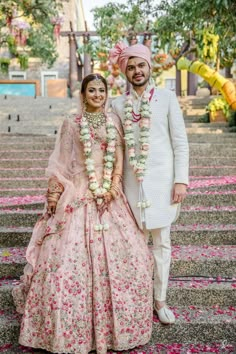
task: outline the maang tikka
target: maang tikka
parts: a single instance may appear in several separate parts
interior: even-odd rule
[[[95,86],[99,86],[99,85],[103,84],[103,81],[96,75],[95,74],[95,79],[93,81]]]

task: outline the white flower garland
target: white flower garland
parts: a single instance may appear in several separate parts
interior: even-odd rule
[[[131,95],[127,95],[125,104],[124,108],[125,116],[124,125],[124,129],[126,145],[128,149],[128,154],[129,162],[133,169],[137,179],[140,183],[143,181],[146,170],[146,166],[147,162],[149,147],[150,127],[150,121],[151,113],[149,101],[150,93],[144,93],[141,101],[140,110],[140,119],[139,124],[140,128],[139,147],[140,152],[138,157],[135,148],[135,140],[133,124],[133,103]],[[137,207],[142,208],[147,208],[152,204],[148,201],[144,200],[143,201],[139,201]]]
[[[142,99],[140,109],[140,115],[141,117],[139,125],[140,125],[140,134],[139,141],[140,153],[137,157],[135,146],[135,139],[134,134],[133,123],[132,119],[133,105],[132,99],[129,94],[126,99],[124,111],[125,111],[124,129],[125,135],[125,139],[128,150],[129,162],[131,166],[132,166],[138,181],[142,183],[145,173],[149,147],[150,125],[150,118],[151,114],[149,102],[150,93],[145,93]]]
[[[106,152],[104,156],[104,161],[103,178],[102,185],[99,185],[97,179],[94,165],[94,161],[92,157],[92,145],[91,141],[90,128],[87,119],[83,116],[80,123],[80,139],[83,144],[84,148],[84,153],[86,157],[85,163],[89,181],[89,188],[93,194],[93,195],[96,200],[97,204],[101,204],[103,201],[102,197],[97,197],[103,195],[110,190],[112,182],[112,176],[115,158],[116,142],[116,131],[115,127],[111,118],[107,117],[106,122],[106,144],[107,142]],[[97,231],[108,230],[109,226],[108,224],[98,224],[93,228]]]

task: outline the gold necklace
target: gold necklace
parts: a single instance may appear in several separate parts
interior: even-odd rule
[[[84,111],[83,115],[86,119],[89,125],[96,129],[102,126],[106,123],[106,118],[104,113],[103,112],[93,113],[85,111]]]

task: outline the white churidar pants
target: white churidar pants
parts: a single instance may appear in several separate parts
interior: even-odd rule
[[[171,259],[171,246],[170,231],[171,225],[163,228],[148,230],[144,227],[144,232],[148,243],[149,233],[151,233],[153,241],[153,248],[152,248],[154,259],[154,299],[160,301],[165,301],[167,292],[169,275]]]

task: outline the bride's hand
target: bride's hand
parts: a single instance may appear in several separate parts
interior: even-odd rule
[[[110,192],[106,192],[104,195],[104,202],[107,204],[109,204],[113,198],[111,193]]]
[[[105,210],[107,210],[109,205],[113,198],[110,192],[106,192],[103,196],[103,201],[101,203],[96,206],[98,206],[98,210],[102,216],[102,214],[103,214]]]
[[[56,210],[57,202],[51,201],[49,201],[47,207],[47,211],[48,215],[52,216],[53,215],[55,214]]]

